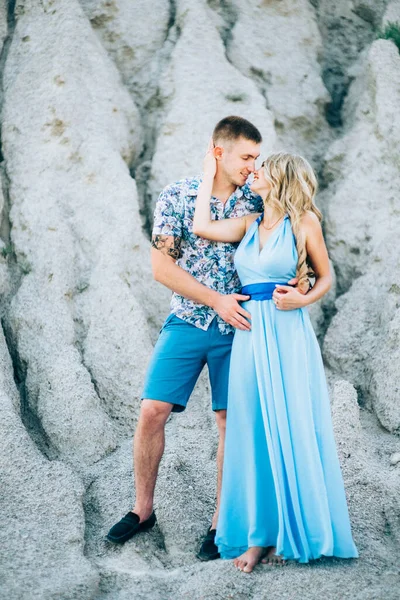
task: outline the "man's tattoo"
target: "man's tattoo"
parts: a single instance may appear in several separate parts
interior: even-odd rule
[[[153,235],[151,243],[152,247],[160,251],[164,254],[171,257],[175,260],[179,259],[181,255],[181,238],[179,237],[160,235]]]

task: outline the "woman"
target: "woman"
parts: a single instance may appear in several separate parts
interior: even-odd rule
[[[217,526],[216,543],[222,558],[235,558],[235,567],[249,573],[259,561],[282,564],[288,559],[304,562],[324,556],[358,557],[352,538],[344,489],[332,428],[329,399],[321,354],[306,306],[320,299],[331,287],[329,260],[320,225],[321,214],[314,204],[317,182],[311,166],[303,157],[281,152],[271,155],[255,173],[251,189],[264,199],[263,214],[215,221],[210,220],[210,199],[216,165],[213,148],[206,155],[204,178],[198,194],[193,229],[195,233],[211,240],[241,242],[235,255],[235,263],[243,288],[241,293],[251,296],[242,306],[251,314],[251,331],[236,330],[231,356],[226,437],[220,512]],[[296,275],[299,288],[307,284],[311,266],[316,282],[306,295],[285,284]]]

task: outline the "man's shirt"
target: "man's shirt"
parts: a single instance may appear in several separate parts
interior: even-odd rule
[[[223,294],[239,293],[241,285],[234,266],[234,253],[239,243],[214,242],[193,234],[193,221],[196,200],[201,179],[196,177],[182,180],[168,186],[162,191],[157,202],[154,217],[153,235],[165,235],[181,238],[181,252],[176,264],[192,275],[199,282],[211,289]],[[263,211],[263,200],[251,191],[247,184],[236,189],[224,205],[218,198],[210,197],[211,219],[216,220],[241,217],[248,214]],[[171,312],[185,321],[206,331],[213,319],[217,318],[219,331],[224,335],[233,332],[234,328],[219,317],[212,308],[195,302],[173,292],[171,303]]]

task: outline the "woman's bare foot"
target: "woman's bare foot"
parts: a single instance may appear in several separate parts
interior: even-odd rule
[[[236,568],[237,568],[241,571],[248,573],[252,572],[255,566],[260,562],[261,558],[265,555],[269,548],[254,546],[256,547],[251,547],[244,553],[238,557],[233,561]]]
[[[260,561],[264,564],[283,566],[286,564],[286,560],[281,556],[276,554],[276,547],[269,547],[265,557]]]

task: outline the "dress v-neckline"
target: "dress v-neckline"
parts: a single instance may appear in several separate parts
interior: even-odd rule
[[[285,221],[285,220],[287,216],[286,213],[283,217],[282,222],[273,229],[272,232],[264,243],[261,249],[260,248],[260,241],[259,230],[261,222],[263,218],[264,213],[262,213],[255,221],[257,225],[256,227],[257,245],[257,249],[258,257],[259,257],[270,240],[274,235],[277,231],[279,231]]]

